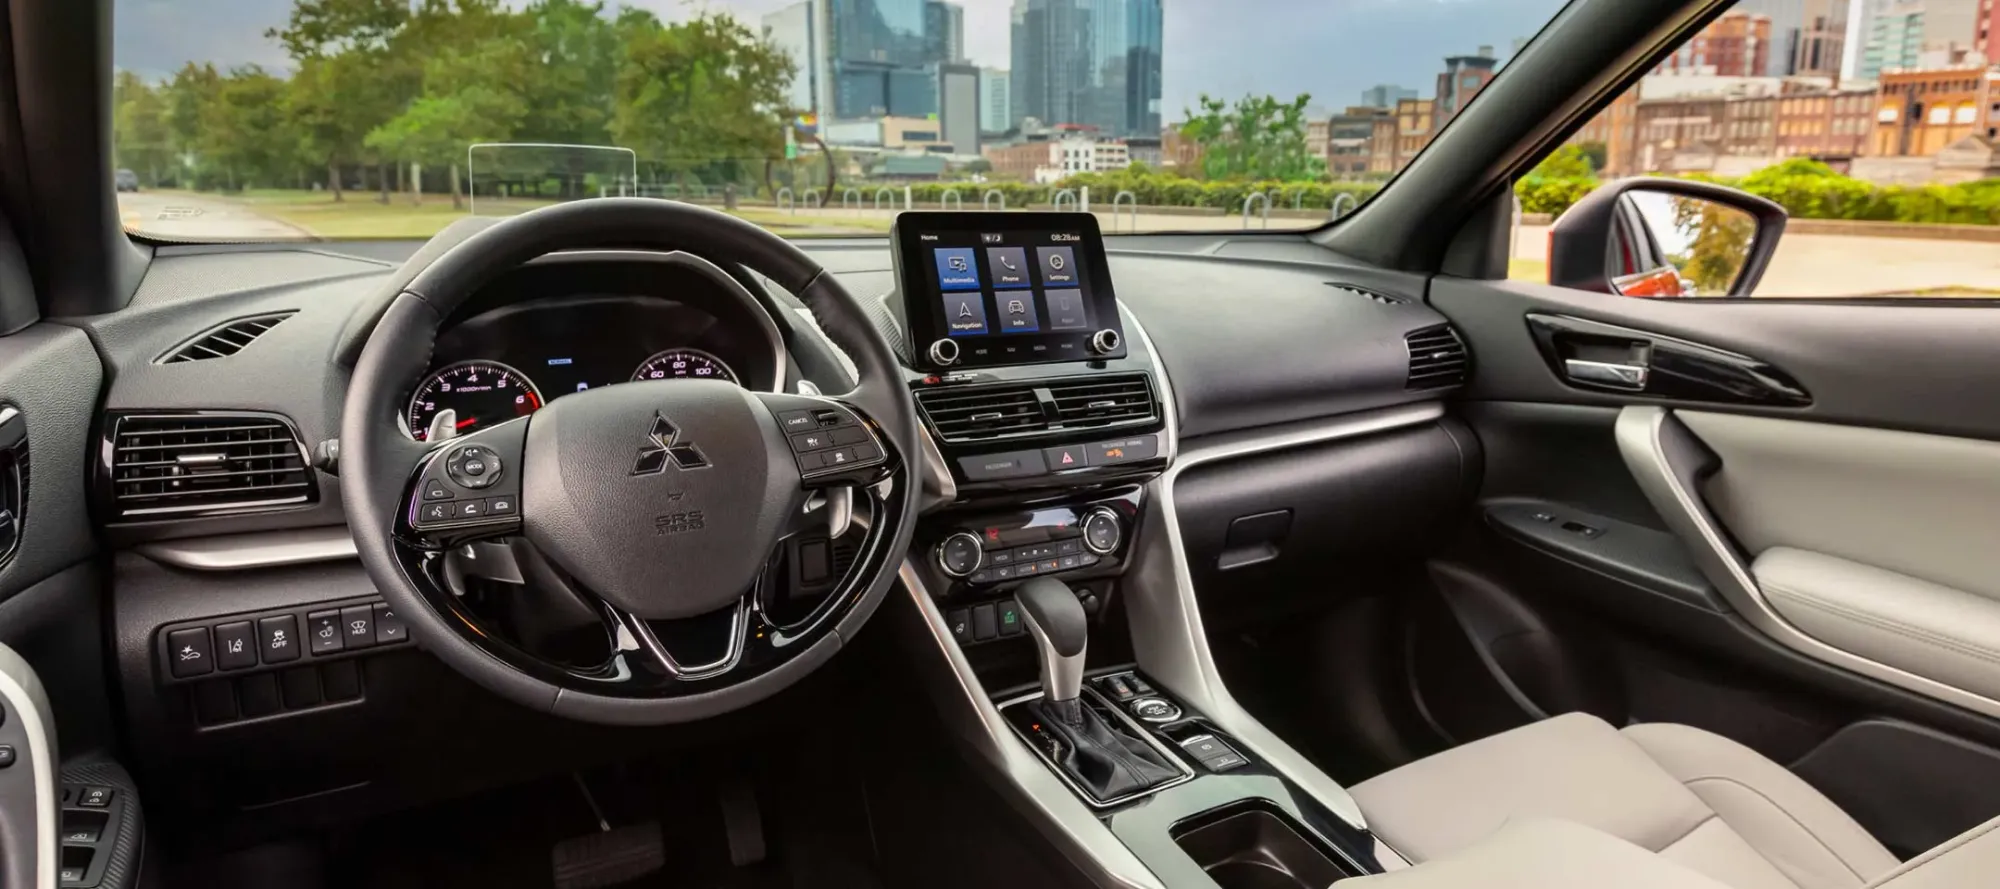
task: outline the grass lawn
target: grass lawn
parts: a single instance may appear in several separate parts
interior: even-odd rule
[[[1545,261],[1539,260],[1516,258],[1511,258],[1509,262],[1508,279],[1530,281],[1538,283],[1547,283],[1547,265]]]

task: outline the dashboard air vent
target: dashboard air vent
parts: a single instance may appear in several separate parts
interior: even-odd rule
[[[302,445],[289,423],[279,417],[251,414],[130,415],[117,418],[106,446],[112,513],[119,519],[253,512],[314,502],[319,494]]]
[[[231,321],[200,335],[160,357],[157,362],[161,364],[179,363],[225,357],[235,354],[262,335],[294,315],[297,311],[284,311]]]
[[[1336,282],[1323,282],[1328,286],[1345,295],[1383,305],[1400,305],[1407,304],[1407,299]]]
[[[1461,385],[1466,381],[1469,364],[1467,349],[1455,331],[1448,325],[1438,325],[1411,332],[1405,336],[1409,357],[1409,370],[1407,388],[1412,390],[1442,388]]]
[[[1157,414],[1149,376],[1142,374],[1109,374],[1025,383],[1010,383],[961,386],[917,392],[918,403],[940,438],[949,443],[972,442],[1051,432],[1142,424],[1156,420]]]

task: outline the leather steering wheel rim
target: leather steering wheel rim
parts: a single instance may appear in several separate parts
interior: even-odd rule
[[[921,486],[914,477],[920,422],[899,363],[862,304],[795,245],[742,219],[694,205],[655,199],[609,198],[557,204],[498,222],[443,252],[399,291],[371,333],[350,378],[341,427],[340,489],[359,556],[376,587],[409,624],[416,639],[448,665],[499,695],[544,712],[587,721],[614,724],[660,724],[697,720],[742,708],[788,687],[827,661],[884,600],[911,542]],[[769,670],[721,687],[673,697],[629,697],[579,690],[529,674],[473,641],[432,606],[413,579],[394,531],[412,468],[431,448],[406,436],[397,415],[404,391],[428,371],[437,334],[448,318],[495,276],[545,254],[576,249],[682,250],[760,273],[801,300],[828,338],[849,357],[858,373],[855,389],[836,397],[864,411],[902,466],[888,484],[877,553],[856,567],[858,596],[829,631]]]

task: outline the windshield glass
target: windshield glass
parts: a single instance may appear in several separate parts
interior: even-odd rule
[[[127,230],[169,240],[426,238],[459,217],[517,212],[552,202],[622,194],[711,204],[791,236],[882,234],[900,209],[1057,209],[1098,213],[1107,232],[1312,228],[1355,208],[1403,168],[1559,9],[1563,0],[1243,0],[1191,3],[1139,0],[637,0],[625,5],[564,0],[117,0],[115,7],[115,184]]]

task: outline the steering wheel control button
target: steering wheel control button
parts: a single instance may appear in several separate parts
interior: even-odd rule
[[[1089,466],[1109,466],[1153,459],[1159,454],[1159,440],[1157,434],[1136,437],[1102,442],[1094,442],[1085,446],[1088,453]]]
[[[425,503],[419,511],[419,524],[424,524],[448,521],[453,517],[456,511],[456,503],[451,501]]]
[[[485,512],[488,517],[500,517],[516,515],[518,511],[518,504],[516,498],[509,496],[500,496],[486,499],[485,504]]]
[[[312,654],[317,655],[328,654],[344,650],[344,635],[341,630],[340,620],[341,616],[339,611],[322,611],[308,614],[307,621],[308,645]]]
[[[1037,450],[1000,453],[982,456],[958,458],[959,467],[966,479],[972,482],[993,481],[1047,475],[1049,470],[1042,451]]]
[[[253,667],[257,664],[256,643],[256,633],[250,621],[237,621],[218,625],[214,629],[217,667],[222,670],[235,670]]]
[[[469,520],[484,518],[486,516],[485,501],[480,499],[471,499],[454,502],[453,518]]]
[[[1180,708],[1165,699],[1156,697],[1145,697],[1132,702],[1131,709],[1134,715],[1142,721],[1154,724],[1167,723],[1179,718],[1182,714]]]
[[[834,446],[834,437],[831,431],[815,431],[791,436],[791,446],[795,452],[815,451]]]
[[[482,445],[467,445],[458,448],[448,456],[446,463],[446,472],[454,482],[464,487],[477,490],[489,487],[500,479],[505,469],[498,454],[491,449]]]
[[[176,678],[186,678],[208,674],[215,669],[209,631],[206,627],[178,630],[169,633],[166,640],[172,676]]]
[[[375,631],[375,640],[378,645],[388,645],[404,642],[409,638],[407,626],[387,603],[378,603],[372,606]]]
[[[955,578],[965,578],[975,573],[981,567],[984,556],[979,539],[969,532],[962,531],[951,535],[938,545],[938,562],[944,573]]]
[[[345,640],[345,645],[348,650],[372,647],[376,644],[376,631],[373,606],[368,604],[343,607],[338,614],[340,630]]]
[[[795,433],[810,430],[818,424],[811,411],[803,410],[780,411],[777,415],[781,428],[787,433]]]
[[[434,478],[425,480],[421,499],[427,501],[448,500],[452,498],[452,492],[439,480]]]
[[[301,656],[301,645],[299,639],[299,630],[295,616],[287,614],[263,618],[258,623],[258,643],[261,661],[266,664],[283,663],[298,660]]]
[[[1088,514],[1082,524],[1084,546],[1097,555],[1106,555],[1116,550],[1122,541],[1123,530],[1122,523],[1116,513],[1106,507],[1099,507]]]

